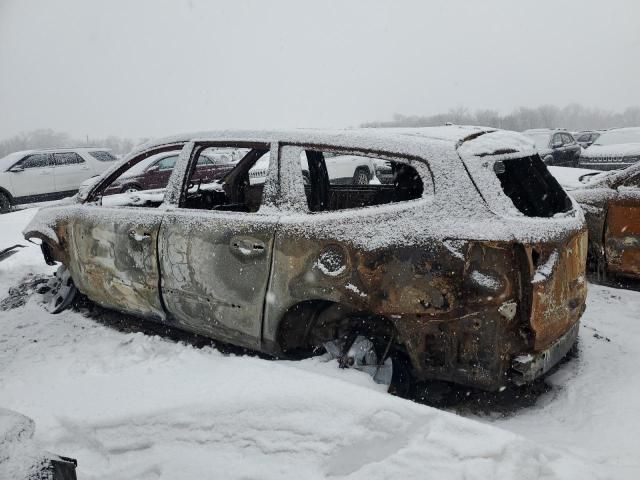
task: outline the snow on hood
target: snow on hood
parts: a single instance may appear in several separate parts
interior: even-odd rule
[[[13,152],[2,158],[0,158],[0,172],[4,171],[12,166],[19,160],[33,151],[29,150],[25,151]]]
[[[626,144],[602,145],[592,145],[587,149],[585,149],[581,155],[581,157],[586,158],[609,156],[614,156],[618,157],[623,156],[633,156],[640,155],[640,143],[628,143]]]
[[[570,190],[583,187],[592,182],[597,178],[599,179],[610,174],[610,171],[606,172],[595,170],[576,168],[560,167],[551,166],[547,168],[565,190]]]

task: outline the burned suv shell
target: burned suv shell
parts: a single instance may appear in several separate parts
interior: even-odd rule
[[[24,231],[25,238],[41,238],[46,259],[66,264],[78,289],[99,304],[271,354],[289,356],[311,352],[335,338],[353,338],[353,332],[382,340],[378,366],[391,354],[406,358],[416,380],[438,379],[494,390],[508,382],[525,383],[542,375],[567,352],[576,339],[586,297],[585,266],[587,239],[583,216],[551,176],[528,140],[512,132],[452,126],[425,129],[203,133],[171,138],[143,146],[121,162],[72,205],[42,209]],[[139,159],[172,148],[183,148],[159,208],[105,207],[100,193],[121,172]],[[373,156],[393,164],[395,183],[384,185],[328,185],[322,153]],[[189,184],[188,178],[199,151],[221,145],[242,147],[251,150],[221,182],[208,191],[226,200],[201,203],[208,192]],[[261,205],[236,207],[247,197],[256,198],[247,177],[248,169],[267,151],[270,157],[268,174],[260,189]],[[302,178],[300,160],[305,154],[311,178]]]
[[[581,206],[585,215],[589,232],[589,261],[603,280],[608,276],[619,276],[640,279],[640,162],[621,170],[584,174],[581,182],[574,182],[566,187],[569,193]]]

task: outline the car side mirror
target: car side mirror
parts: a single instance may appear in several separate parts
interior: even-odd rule
[[[15,165],[8,170],[15,173],[23,172],[24,171],[24,167],[21,165]]]

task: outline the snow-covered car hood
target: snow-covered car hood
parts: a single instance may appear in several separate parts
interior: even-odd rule
[[[11,153],[0,159],[0,173],[6,170],[15,164],[19,160],[32,151],[20,151]]]
[[[640,156],[640,143],[625,143],[627,144],[601,145],[592,144],[589,148],[584,150],[582,154],[584,158],[615,156],[616,157]]]
[[[584,187],[591,184],[605,176],[610,175],[612,171],[604,171],[578,168],[560,167],[551,166],[547,168],[565,190],[572,190]]]

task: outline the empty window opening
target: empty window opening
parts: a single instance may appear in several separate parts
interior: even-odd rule
[[[196,152],[197,163],[189,175],[181,204],[184,208],[224,211],[231,211],[252,213],[258,211],[262,203],[264,186],[269,166],[269,145],[264,145],[257,148],[251,148],[220,146],[205,147]]]
[[[529,157],[502,161],[497,161],[494,165],[494,169],[504,192],[512,201],[515,207],[523,214],[530,217],[551,217],[556,214],[570,211],[572,207],[571,201],[557,181],[550,173],[538,155]]]
[[[102,205],[114,207],[121,206],[150,207],[157,207],[163,202],[167,185],[179,156],[182,146],[177,146],[175,150],[171,150],[144,156],[132,162],[129,168],[125,170],[116,178],[102,189],[100,196]]]
[[[305,150],[301,156],[301,165],[309,211],[313,212],[330,211],[379,205],[416,199],[422,196],[424,189],[421,177],[413,167],[405,163],[367,155],[358,155],[336,152],[313,150]]]

